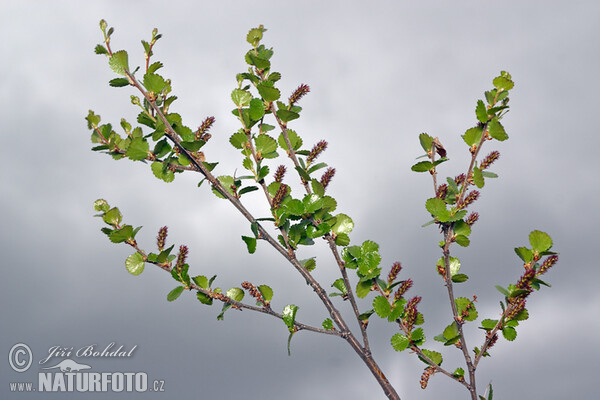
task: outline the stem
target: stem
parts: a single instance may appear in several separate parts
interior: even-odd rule
[[[451,278],[450,263],[450,253],[449,248],[451,243],[451,239],[453,231],[451,226],[445,225],[443,228],[445,244],[444,243],[443,252],[445,268],[445,285],[447,288],[448,294],[454,320],[456,322],[460,338],[460,346],[467,366],[469,377],[469,383],[467,387],[471,394],[472,400],[477,400],[477,396],[475,374],[475,368],[470,357],[466,341],[463,330],[463,318],[458,313],[458,312],[453,291],[453,286]]]

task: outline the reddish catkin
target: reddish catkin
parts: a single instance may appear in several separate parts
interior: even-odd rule
[[[181,272],[182,268],[185,263],[188,253],[188,247],[184,245],[181,245],[179,249],[176,265],[175,267],[178,272]]]
[[[308,93],[310,92],[310,90],[309,86],[305,84],[301,84],[292,94],[289,98],[289,102],[290,106],[292,106]]]
[[[281,165],[277,167],[274,177],[275,182],[281,183],[286,172],[286,167],[283,165]]]
[[[211,117],[207,117],[202,123],[195,133],[195,136],[196,140],[202,140],[206,142],[210,139],[211,135],[207,132],[211,128],[215,121],[215,119],[212,115]]]
[[[394,282],[396,278],[400,271],[401,271],[402,267],[400,262],[394,262],[392,266],[388,275],[388,284],[390,284]]]
[[[163,251],[166,242],[168,230],[167,226],[163,226],[165,227],[160,228],[158,233],[157,240],[157,247],[159,251]]]
[[[307,161],[306,159],[307,164],[311,164],[322,152],[326,150],[328,144],[325,140],[321,140],[316,144],[314,146],[307,157]]]
[[[320,182],[324,189],[326,189],[334,175],[336,171],[335,168],[328,168],[325,172],[321,177]]]

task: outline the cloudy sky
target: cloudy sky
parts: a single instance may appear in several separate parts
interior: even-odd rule
[[[504,123],[511,140],[487,145],[502,152],[493,169],[501,178],[488,182],[473,209],[481,213],[469,248],[455,251],[471,280],[457,288],[459,296],[477,295],[481,318],[496,318],[500,297],[493,285],[514,283],[523,271],[512,248],[527,244],[527,233],[536,228],[551,233],[561,262],[545,276],[552,288],[544,288],[527,302],[531,318],[520,325],[514,344],[501,339],[477,370],[480,390],[492,380],[497,398],[583,398],[596,391],[600,301],[594,228],[598,223],[597,102],[600,85],[600,6],[594,1],[415,2],[313,1],[212,2],[104,1],[21,1],[4,4],[1,16],[0,132],[3,145],[0,205],[3,213],[1,303],[3,327],[0,337],[0,397],[18,399],[65,398],[64,394],[10,393],[9,382],[37,382],[39,363],[54,345],[76,350],[87,345],[137,347],[129,359],[73,358],[97,371],[145,371],[150,378],[165,381],[165,393],[142,393],[138,398],[289,398],[384,398],[378,384],[347,344],[338,338],[303,332],[294,337],[288,358],[286,328],[280,320],[248,312],[228,311],[223,322],[215,320],[221,306],[205,307],[189,292],[171,304],[165,296],[175,285],[167,274],[149,264],[141,277],[130,276],[123,266],[131,248],[110,243],[100,231],[101,220],[93,218],[92,202],[101,196],[122,210],[126,223],[144,227],[137,237],[141,246],[151,252],[158,227],[169,225],[169,243],[189,245],[192,274],[217,275],[216,285],[226,289],[245,280],[271,285],[275,292],[273,307],[279,310],[291,302],[300,306],[297,320],[318,325],[327,315],[323,306],[290,266],[264,243],[250,256],[239,236],[250,234],[248,223],[226,202],[218,199],[204,186],[197,189],[198,176],[184,175],[169,184],[156,180],[147,165],[93,153],[84,118],[90,108],[116,126],[122,116],[133,122],[137,112],[128,99],[133,90],[109,88],[107,82],[114,77],[104,57],[92,53],[101,36],[97,21],[104,17],[114,27],[113,48],[129,50],[131,66],[143,64],[141,43],[156,26],[163,35],[155,52],[180,99],[172,106],[192,128],[212,114],[217,121],[205,152],[209,161],[220,161],[219,175],[241,170],[241,158],[227,140],[238,129],[229,95],[235,84],[235,74],[245,70],[246,32],[261,23],[268,29],[263,42],[274,48],[273,69],[284,75],[278,86],[286,98],[299,83],[309,84],[312,92],[302,100],[302,118],[290,124],[310,144],[326,138],[330,146],[321,159],[338,169],[329,191],[355,223],[352,243],[372,239],[380,244],[384,268],[399,260],[404,266],[401,276],[416,281],[409,294],[421,296],[429,349],[441,350],[434,338],[450,321],[447,296],[435,271],[439,234],[434,227],[419,227],[429,219],[423,203],[432,196],[430,176],[409,171],[420,151],[417,137],[421,131],[439,137],[452,159],[439,172],[453,177],[467,168],[469,156],[460,135],[475,123],[474,106],[500,70],[510,71],[516,83]],[[425,392],[418,387],[423,364],[410,354],[393,352],[388,339],[397,331],[380,320],[368,326],[375,358],[403,399],[467,398],[466,390],[443,376],[435,376]],[[328,289],[337,269],[322,245],[302,249],[301,258],[317,256],[316,276]],[[12,345],[26,343],[33,352],[33,367],[19,375],[6,361]],[[443,347],[447,369],[463,366],[458,350]],[[466,326],[470,348],[481,343],[481,333],[474,323]],[[247,204],[259,214],[264,211],[258,195]],[[360,309],[371,308],[366,299]],[[66,357],[54,357],[52,365]]]

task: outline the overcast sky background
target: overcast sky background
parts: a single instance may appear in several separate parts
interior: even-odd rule
[[[1,15],[0,131],[2,139],[0,247],[2,251],[0,363],[0,397],[13,399],[66,398],[126,398],[126,394],[10,394],[8,382],[37,381],[38,363],[53,345],[77,348],[90,344],[138,346],[132,359],[80,359],[97,371],[143,371],[166,382],[164,393],[144,393],[138,398],[307,398],[385,398],[366,367],[343,340],[302,331],[293,338],[290,358],[286,351],[287,331],[282,321],[260,314],[230,311],[218,322],[219,305],[205,307],[189,292],[170,304],[165,296],[176,284],[167,274],[149,264],[139,278],[126,273],[123,260],[133,251],[127,246],[111,244],[101,232],[101,220],[93,218],[93,200],[102,197],[122,210],[126,224],[145,226],[138,235],[140,246],[152,252],[157,229],[169,225],[169,244],[188,244],[192,274],[217,275],[216,285],[227,289],[244,281],[270,285],[276,293],[271,305],[278,311],[291,302],[300,306],[297,320],[317,325],[328,315],[309,288],[273,249],[260,242],[256,255],[248,255],[239,236],[250,234],[248,223],[225,201],[217,199],[206,187],[196,188],[198,176],[180,175],[170,185],[155,179],[147,165],[92,152],[84,117],[90,108],[117,127],[121,116],[133,122],[138,111],[128,101],[134,90],[109,88],[107,82],[114,77],[104,56],[95,55],[92,48],[103,40],[97,22],[104,17],[114,29],[112,49],[127,49],[132,67],[144,62],[140,40],[148,40],[154,26],[164,35],[155,49],[155,59],[165,63],[162,75],[171,78],[178,100],[173,107],[193,129],[211,114],[217,119],[205,152],[209,161],[219,160],[218,175],[241,171],[241,158],[227,140],[238,127],[229,95],[235,84],[235,74],[245,70],[246,32],[261,23],[268,29],[263,42],[275,49],[271,68],[284,76],[278,84],[284,98],[300,83],[309,83],[312,92],[302,100],[302,118],[289,124],[305,139],[306,148],[324,138],[330,146],[320,158],[338,170],[328,191],[354,220],[353,244],[369,239],[380,243],[384,270],[395,261],[403,262],[402,280],[411,277],[416,283],[409,295],[421,295],[428,349],[444,347],[432,340],[450,321],[447,295],[435,271],[440,235],[434,227],[420,228],[428,218],[423,202],[432,195],[430,176],[409,171],[420,151],[419,132],[438,136],[452,159],[440,169],[440,176],[454,176],[466,169],[469,155],[460,135],[475,123],[474,106],[500,70],[510,71],[516,84],[504,124],[511,139],[487,144],[484,153],[498,148],[502,155],[493,168],[501,178],[488,181],[473,209],[481,213],[468,249],[454,249],[471,280],[457,287],[458,296],[478,295],[479,320],[498,316],[500,296],[492,287],[516,282],[523,269],[512,248],[526,244],[529,231],[539,228],[552,236],[561,261],[544,278],[553,286],[534,293],[527,304],[532,318],[522,323],[514,344],[501,339],[477,370],[480,391],[492,379],[496,398],[585,398],[597,391],[600,294],[597,289],[598,166],[597,95],[600,91],[600,5],[595,1],[411,2],[309,1],[214,2],[100,1],[4,2]],[[425,392],[418,387],[423,364],[410,354],[393,352],[388,342],[394,327],[374,318],[369,327],[374,356],[403,399],[467,398],[466,390],[440,374],[433,377]],[[301,259],[317,255],[316,276],[328,290],[337,269],[322,244],[301,250]],[[34,367],[21,375],[11,370],[5,359],[12,345],[26,342],[34,352]],[[443,348],[446,369],[464,366],[456,348]],[[467,326],[469,348],[481,344],[481,333],[473,322]],[[263,198],[248,204],[260,213]],[[361,302],[361,311],[370,308],[370,298]]]

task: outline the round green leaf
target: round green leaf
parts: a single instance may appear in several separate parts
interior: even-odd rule
[[[244,292],[241,288],[235,287],[231,287],[226,293],[227,297],[231,298],[231,299],[239,302],[240,301],[244,298]]]
[[[394,334],[391,339],[391,344],[393,348],[397,351],[402,351],[406,349],[409,345],[410,344],[410,340],[404,335],[399,333]]]
[[[506,326],[502,329],[502,333],[505,338],[510,341],[514,341],[516,338],[517,334],[516,330],[512,327],[508,326]]]
[[[266,302],[270,302],[273,296],[273,292],[272,288],[267,285],[261,285],[257,287],[257,288],[260,292],[263,298]]]
[[[142,273],[144,269],[145,264],[143,256],[138,252],[137,252],[127,257],[125,263],[127,271],[133,275],[138,275]]]
[[[532,247],[534,252],[540,253],[544,252],[548,250],[552,247],[553,243],[551,237],[547,233],[537,230],[533,230],[529,235],[529,241]]]
[[[328,318],[323,321],[322,325],[324,329],[329,330],[333,329],[333,323],[331,319],[329,318]]]
[[[343,233],[348,234],[353,230],[354,224],[351,218],[345,214],[336,214],[336,223],[332,226],[332,231],[337,234]]]
[[[248,92],[244,90],[240,89],[234,89],[231,94],[231,97],[235,105],[239,107],[244,107],[249,105],[251,100],[252,100],[252,95]]]

